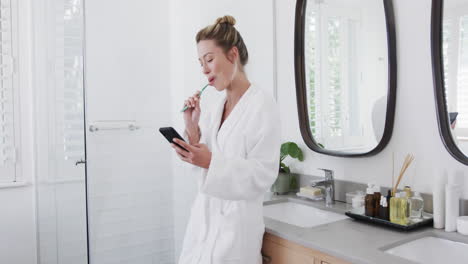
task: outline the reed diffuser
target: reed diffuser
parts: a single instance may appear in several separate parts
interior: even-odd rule
[[[401,168],[400,173],[397,179],[396,183],[393,187],[392,193],[392,197],[390,200],[389,211],[390,209],[389,215],[390,221],[397,224],[406,226],[409,222],[408,205],[408,200],[409,195],[402,195],[402,193],[397,193],[397,188],[403,177],[406,171],[411,164],[414,159],[414,155],[407,154],[407,155]]]
[[[404,162],[400,171],[400,173],[397,179],[397,181],[394,187],[393,188],[392,192],[392,196],[394,196],[396,192],[398,186],[400,182],[403,177],[404,174],[413,161],[414,160],[414,156],[411,154],[407,154],[407,155],[405,158]]]

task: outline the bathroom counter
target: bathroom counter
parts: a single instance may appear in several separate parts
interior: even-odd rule
[[[350,218],[310,228],[304,228],[281,222],[265,217],[266,232],[308,248],[314,249],[335,257],[353,263],[378,264],[404,264],[415,263],[410,261],[384,252],[386,249],[411,240],[429,235],[437,236],[456,241],[462,241],[468,244],[468,237],[462,235],[458,233],[448,233],[442,230],[438,230],[429,226],[421,228],[408,232],[404,232],[391,229],[387,227],[375,225],[354,220]],[[271,204],[283,201],[291,200],[301,203],[311,205],[317,208],[344,214],[346,210],[346,203],[337,202],[331,207],[325,207],[324,201],[317,201],[305,200],[295,195],[270,195],[265,198],[264,204]]]

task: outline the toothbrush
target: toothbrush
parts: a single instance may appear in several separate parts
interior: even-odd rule
[[[203,87],[198,95],[199,98],[201,96],[203,91],[208,87],[209,83],[207,84]],[[185,112],[188,108],[188,106],[184,106],[184,107],[181,111],[181,112]]]

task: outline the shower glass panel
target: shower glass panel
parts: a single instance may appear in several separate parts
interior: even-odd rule
[[[40,264],[88,264],[85,164],[85,156],[83,64],[83,4],[81,0],[46,0],[37,3],[38,13],[42,14],[41,25],[41,34],[36,34],[38,46],[44,48],[37,52],[38,77],[37,108],[37,170],[38,174],[37,183],[38,252]]]
[[[145,0],[144,4],[136,5],[131,1],[102,0],[98,1],[71,0],[43,0],[34,3],[38,13],[35,17],[36,27],[41,30],[35,36],[40,48],[36,49],[38,78],[37,107],[37,142],[38,172],[37,205],[39,247],[39,264],[170,264],[175,262],[171,167],[171,157],[168,153],[168,144],[157,132],[155,124],[170,123],[170,115],[159,114],[171,107],[166,97],[159,96],[157,87],[166,87],[167,83],[162,82],[169,73],[162,70],[158,71],[160,54],[154,50],[166,52],[167,48],[154,33],[154,25],[159,24],[154,12],[161,4],[157,1]],[[121,18],[129,14],[139,14],[130,20]],[[137,47],[130,54],[127,49],[136,43]]]
[[[171,124],[170,106],[168,96],[161,96],[161,87],[168,87],[167,81],[169,74],[166,62],[162,59],[169,50],[167,38],[163,36],[164,21],[169,21],[161,9],[169,8],[166,1],[144,0],[140,1],[90,0],[85,2],[86,51],[85,66],[86,111],[87,127],[86,131],[89,243],[90,264],[165,264],[174,263],[174,237],[172,172],[170,147],[157,130],[161,124]]]

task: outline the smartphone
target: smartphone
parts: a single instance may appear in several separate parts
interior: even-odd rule
[[[186,151],[189,151],[187,150],[178,144],[173,141],[173,138],[177,138],[183,141],[185,141],[173,127],[162,127],[160,128],[159,129],[160,133],[171,143],[173,143],[181,148]]]

